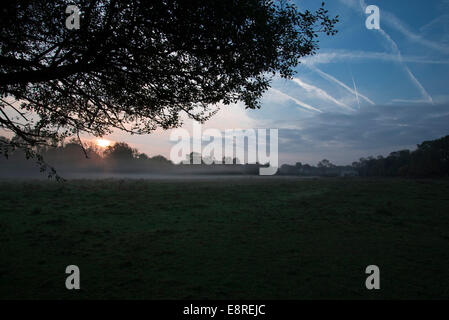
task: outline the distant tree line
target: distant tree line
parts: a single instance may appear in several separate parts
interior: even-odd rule
[[[62,174],[66,172],[94,172],[117,171],[125,172],[138,171],[156,171],[173,166],[171,162],[162,156],[158,156],[150,157],[143,153],[139,153],[137,150],[122,142],[117,143],[104,149],[99,147],[93,143],[85,143],[81,144],[78,140],[73,139],[65,143],[61,142],[57,147],[41,146],[36,147],[35,153],[41,155],[43,161],[45,161],[45,165],[42,169],[42,163],[37,163],[29,157],[23,149],[19,148],[5,152],[5,149],[1,150],[5,157],[0,157],[1,172],[17,172],[25,174],[36,172],[36,167],[40,167],[42,171],[49,171],[48,168],[55,168],[57,172]],[[8,139],[2,137],[0,141],[4,141]]]
[[[220,160],[201,158],[201,154],[191,153],[186,156],[186,160],[180,164],[175,164],[161,155],[151,157],[143,153],[123,142],[119,142],[103,149],[93,143],[82,143],[74,138],[66,143],[61,143],[57,147],[39,146],[34,151],[42,157],[41,161],[29,161],[27,152],[19,148],[12,150],[8,148],[1,148],[2,144],[9,144],[9,139],[0,137],[0,163],[0,173],[3,177],[6,173],[13,176],[19,174],[24,175],[38,172],[37,167],[44,171],[49,168],[56,168],[58,173],[75,172],[95,173],[102,172],[145,173],[208,174],[252,174],[257,175],[262,164],[241,164],[237,158],[224,158]],[[298,162],[294,165],[283,164],[278,171],[278,175],[321,176],[333,177],[338,176],[393,177],[449,177],[449,135],[442,138],[418,144],[416,151],[402,150],[390,153],[387,157],[379,156],[375,158],[371,156],[345,166],[337,166],[327,159],[323,159],[315,166]],[[200,164],[193,165],[196,162]]]
[[[353,176],[376,177],[449,177],[449,135],[439,139],[423,142],[417,145],[417,149],[413,151],[407,150],[403,150],[392,152],[386,157],[383,156],[362,158],[348,166],[339,166],[332,164],[329,160],[325,159],[321,161],[315,166],[298,162],[294,165],[283,164],[279,169],[278,174],[283,175],[318,176]]]
[[[403,150],[392,152],[386,157],[378,156],[377,158],[371,157],[365,158],[361,158],[358,162],[354,162],[352,165],[358,172],[360,176],[384,176],[421,177],[445,177],[449,176],[449,135],[442,138],[421,143],[417,145],[417,149],[413,151],[407,150]]]
[[[26,151],[20,148],[13,149],[1,147],[2,142],[9,145],[9,139],[0,136],[0,155],[0,176],[35,175],[43,170],[51,176],[63,175],[67,173],[158,173],[168,174],[170,173],[183,174],[258,174],[260,165],[256,164],[240,165],[239,159],[223,158],[222,163],[228,163],[223,165],[215,159],[203,159],[200,154],[190,153],[182,164],[175,164],[161,155],[149,156],[123,142],[118,142],[104,149],[91,142],[84,142],[74,139],[61,143],[55,147],[43,146],[36,146],[33,152],[41,157],[41,161],[36,162],[34,156],[28,155]],[[194,165],[193,158],[200,157],[199,165]],[[16,137],[11,140],[19,139]]]
[[[278,175],[288,175],[311,176],[325,176],[329,177],[344,176],[357,176],[358,172],[351,166],[338,166],[332,163],[328,159],[323,159],[315,166],[298,162],[294,165],[285,164],[280,167],[278,171]]]

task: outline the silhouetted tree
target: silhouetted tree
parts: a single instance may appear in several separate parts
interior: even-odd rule
[[[54,144],[64,137],[87,132],[99,137],[116,128],[129,132],[141,134],[150,132],[158,127],[171,128],[180,124],[180,114],[184,113],[197,120],[205,120],[215,112],[209,107],[222,101],[225,105],[242,100],[248,108],[259,108],[259,98],[268,88],[273,74],[278,73],[283,77],[290,78],[301,57],[314,54],[318,48],[317,35],[321,32],[331,35],[335,34],[336,18],[330,18],[323,6],[315,12],[306,11],[300,12],[290,1],[242,0],[145,1],[81,0],[70,1],[24,0],[3,3],[0,13],[1,34],[0,39],[0,127],[14,132],[22,141],[14,146],[25,148],[39,144]],[[81,12],[79,29],[68,30],[65,26],[67,4],[76,4]]]
[[[159,155],[152,157],[148,160],[152,163],[162,165],[172,165],[173,163],[169,160],[163,156],[162,155]]]
[[[333,164],[328,160],[326,159],[324,159],[319,162],[318,161],[317,167],[320,168],[331,168],[336,166]]]
[[[134,159],[137,159],[138,153],[137,149],[131,148],[127,143],[123,142],[118,142],[111,146],[109,146],[105,149],[104,154],[105,158],[112,160],[123,161],[130,161]]]
[[[137,155],[137,158],[142,161],[147,161],[149,159],[148,155],[144,153],[141,153]]]

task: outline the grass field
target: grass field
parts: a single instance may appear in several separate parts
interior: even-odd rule
[[[78,180],[61,183],[32,181],[14,182],[0,181],[0,299],[103,299],[108,298],[131,299],[382,299],[449,298],[449,181],[437,180],[288,179],[274,178],[244,178],[213,181]],[[365,287],[365,267],[371,264],[379,265],[381,274],[381,291],[368,291]],[[70,291],[65,288],[65,267],[71,264],[79,266],[81,273],[81,291]]]

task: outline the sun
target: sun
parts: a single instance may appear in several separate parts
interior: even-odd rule
[[[104,139],[97,139],[96,142],[97,146],[102,147],[100,148],[105,148],[109,147],[112,143],[110,140]]]

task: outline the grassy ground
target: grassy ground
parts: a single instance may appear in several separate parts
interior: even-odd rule
[[[0,182],[0,298],[52,299],[116,298],[137,299],[246,299],[441,298],[449,298],[449,181],[439,181],[335,179],[311,180],[250,178],[214,181],[143,181],[136,180],[70,181],[63,184],[48,182]],[[365,267],[371,264],[379,265],[381,273],[381,290],[372,292],[365,289]],[[65,288],[65,267],[71,264],[79,265],[81,272],[81,291],[70,291]]]

